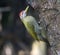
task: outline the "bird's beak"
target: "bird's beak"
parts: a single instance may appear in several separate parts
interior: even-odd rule
[[[29,6],[27,6],[25,10],[25,12],[27,12],[29,8]]]

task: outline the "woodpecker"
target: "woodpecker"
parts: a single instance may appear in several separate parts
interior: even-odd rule
[[[35,40],[39,41],[43,41],[49,44],[46,44],[50,46],[49,41],[48,43],[46,32],[43,28],[44,27],[40,27],[34,17],[32,16],[27,15],[27,14],[29,7],[28,5],[27,8],[19,13],[19,16],[21,20],[28,32]]]

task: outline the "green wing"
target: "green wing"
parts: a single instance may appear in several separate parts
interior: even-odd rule
[[[31,22],[27,22],[25,26],[26,26],[27,30],[34,39],[38,40],[38,38],[34,28],[34,26]]]

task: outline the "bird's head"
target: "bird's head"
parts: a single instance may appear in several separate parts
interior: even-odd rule
[[[28,9],[29,9],[29,6],[27,6],[25,10],[21,11],[19,14],[20,19],[24,19],[22,18],[26,17]]]

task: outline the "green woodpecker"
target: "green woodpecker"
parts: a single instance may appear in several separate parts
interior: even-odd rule
[[[24,10],[20,12],[19,16],[21,20],[25,26],[27,30],[34,39],[40,41],[40,40],[48,43],[49,46],[49,43],[46,37],[45,31],[46,32],[43,28],[44,27],[40,27],[37,22],[33,16],[27,16],[27,12],[29,7],[28,5],[27,8]]]

